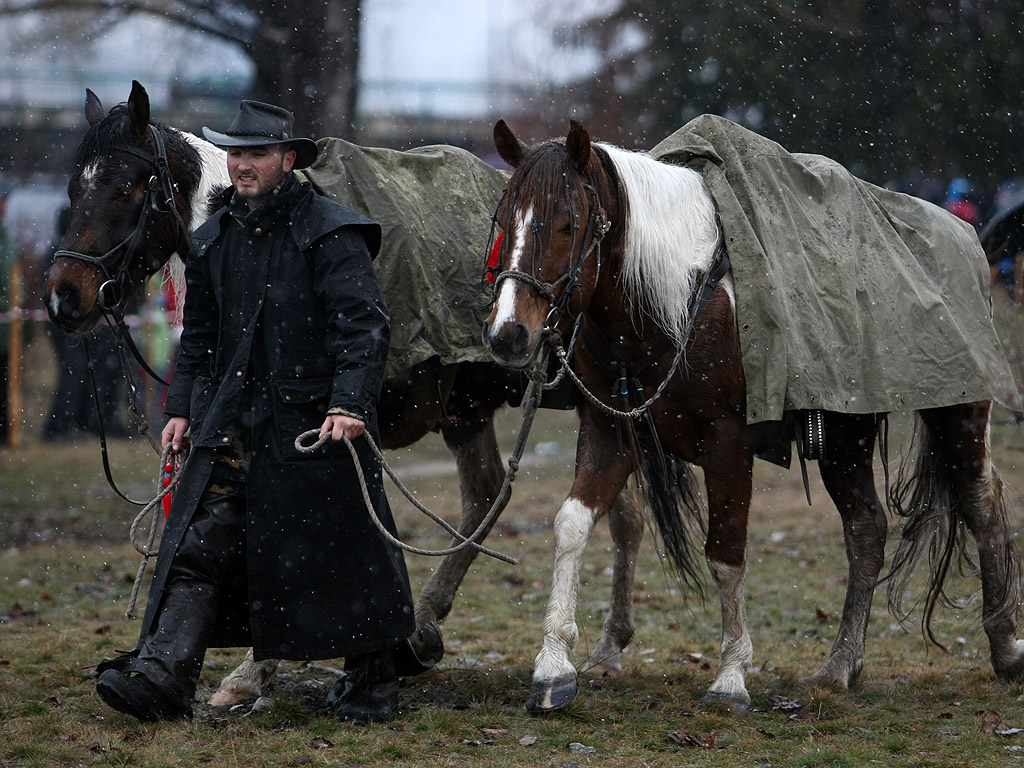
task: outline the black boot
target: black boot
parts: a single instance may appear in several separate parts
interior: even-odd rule
[[[106,704],[142,721],[191,719],[193,700],[215,612],[210,588],[199,585],[178,584],[173,586],[165,599],[153,628],[132,654],[103,662],[97,668],[97,693]]]
[[[345,658],[345,676],[337,681],[328,696],[325,705],[327,710],[345,720],[363,723],[388,721],[396,715],[399,693],[399,680],[395,668],[392,648],[380,652]]]
[[[241,499],[220,494],[206,493],[174,555],[159,609],[136,649],[126,656],[104,662],[98,666],[97,692],[107,705],[143,720],[191,718],[192,704],[206,651],[217,616],[219,586],[228,570],[244,572],[244,562],[238,553],[243,552],[245,507]]]
[[[125,671],[108,667],[99,676],[97,683],[97,693],[106,704],[119,711],[131,715],[144,722],[163,720],[192,720],[192,711],[190,701],[179,692],[162,688],[152,682],[142,673],[135,671]]]

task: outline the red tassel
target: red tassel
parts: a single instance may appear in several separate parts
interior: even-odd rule
[[[174,467],[172,463],[167,463],[164,468],[163,477],[163,488],[166,489],[170,484]],[[172,495],[169,491],[162,499],[163,508],[165,515],[165,519],[168,517],[170,512],[172,499]]]
[[[501,248],[503,236],[503,231],[499,231],[491,250],[487,263],[487,269],[486,276],[489,282],[493,285],[495,282],[495,273],[500,264]]]

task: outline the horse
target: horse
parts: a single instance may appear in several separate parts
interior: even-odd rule
[[[817,459],[823,483],[841,518],[850,571],[839,629],[828,659],[809,682],[847,691],[863,670],[866,627],[884,559],[888,520],[871,471],[876,440],[882,443],[884,414],[828,409],[788,410],[777,420],[752,420],[741,336],[751,328],[738,322],[733,237],[724,235],[721,213],[700,170],[592,140],[585,126],[573,120],[566,136],[528,146],[501,120],[493,127],[496,150],[513,170],[495,217],[503,235],[492,308],[482,334],[496,362],[520,370],[552,349],[583,392],[573,485],[555,518],[555,554],[551,588],[526,709],[535,714],[560,710],[575,699],[578,687],[572,652],[579,636],[574,615],[583,553],[596,521],[606,513],[617,527],[615,501],[628,477],[639,471],[647,498],[660,496],[670,502],[650,505],[672,566],[691,585],[701,563],[692,538],[706,525],[703,554],[718,594],[722,620],[719,667],[704,699],[738,712],[750,708],[746,677],[754,656],[745,610],[744,587],[754,458],[788,453],[800,427],[801,459]],[[889,582],[889,606],[901,616],[910,615],[901,602],[907,578],[925,549],[937,554],[931,563],[923,627],[933,642],[929,621],[965,528],[975,538],[983,595],[982,622],[990,644],[992,666],[999,681],[1024,681],[1024,642],[1015,638],[1021,595],[1021,568],[1008,526],[1000,479],[989,453],[988,435],[991,401],[981,400],[916,410],[917,459],[907,456],[888,498],[890,508],[907,518]],[[690,477],[673,469],[677,462],[703,469],[704,497]]]
[[[45,286],[45,301],[52,322],[70,333],[88,334],[110,310],[125,305],[149,277],[168,264],[180,276],[190,245],[190,233],[212,213],[221,192],[229,186],[224,151],[191,134],[151,120],[149,98],[143,86],[134,81],[128,101],[105,112],[98,98],[88,90],[84,110],[90,126],[78,150],[68,185],[71,208],[70,221],[60,242]],[[435,355],[386,379],[378,406],[382,447],[386,450],[410,445],[431,432],[440,432],[455,461],[461,494],[460,533],[465,536],[477,530],[499,492],[505,476],[495,434],[494,417],[498,409],[522,396],[523,377],[489,361],[480,345],[480,361],[443,364]],[[417,657],[432,664],[444,654],[439,625],[450,612],[456,592],[477,552],[467,547],[444,557],[416,599],[417,633],[410,639]],[[256,663],[250,650],[241,666],[227,676],[209,703],[227,705],[258,694],[277,668],[275,659]],[[478,254],[464,247],[451,251],[479,273]],[[628,601],[617,600],[625,615],[612,623],[631,634]],[[489,216],[500,193],[500,186],[493,191],[494,198],[479,201]],[[628,580],[617,589],[623,596],[631,593]],[[485,241],[489,220],[480,221]],[[485,535],[497,518],[495,514],[481,534]],[[626,642],[618,638],[607,642],[623,647]],[[472,337],[479,346],[479,331],[474,328]]]

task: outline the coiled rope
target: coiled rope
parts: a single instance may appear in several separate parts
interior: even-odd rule
[[[159,525],[159,510],[163,499],[175,488],[183,470],[187,456],[187,448],[182,454],[172,454],[170,444],[162,450],[159,476],[157,482],[157,493],[142,509],[135,517],[130,528],[130,540],[133,546],[143,557],[138,570],[125,614],[126,619],[135,618],[135,608],[142,581],[149,559],[159,551],[154,546]],[[147,516],[151,516],[149,531],[143,544],[140,532]],[[174,465],[169,479],[165,475],[165,469],[169,465]]]
[[[389,532],[376,514],[355,447],[349,438],[343,434],[342,440],[351,455],[355,466],[367,512],[380,532],[389,542],[410,553],[428,556],[444,556],[460,551],[468,546],[484,554],[513,565],[519,564],[517,559],[484,546],[479,542],[507,502],[534,418],[540,397],[539,388],[534,385],[529,392],[524,409],[524,420],[511,456],[508,460],[509,467],[500,489],[487,513],[475,531],[467,537],[463,535],[442,518],[421,503],[414,494],[397,476],[385,459],[381,451],[369,433],[364,431],[363,435],[384,470],[402,493],[413,505],[460,542],[448,549],[434,550],[422,549],[402,542]],[[311,429],[297,436],[294,443],[296,449],[303,453],[312,453],[320,448],[329,438],[329,434],[320,435],[318,429]],[[306,446],[305,441],[314,438],[315,442]]]

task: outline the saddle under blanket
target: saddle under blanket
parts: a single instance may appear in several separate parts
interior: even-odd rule
[[[655,146],[650,155],[663,161],[687,166],[701,172],[719,211],[725,245],[732,265],[747,401],[747,420],[751,423],[781,419],[784,412],[801,408],[860,413],[912,410],[990,399],[1017,411],[1021,400],[993,325],[987,262],[974,228],[931,203],[864,182],[834,161],[819,155],[790,153],[780,145],[723,118],[706,114],[693,120]]]
[[[391,315],[391,340],[386,376],[393,379],[436,354],[444,364],[492,361],[481,341],[481,330],[489,309],[490,287],[483,279],[492,214],[503,192],[507,175],[466,151],[452,146],[432,145],[405,151],[359,146],[335,137],[318,140],[320,152],[316,163],[296,174],[309,180],[316,191],[380,223],[384,242],[374,263]]]

